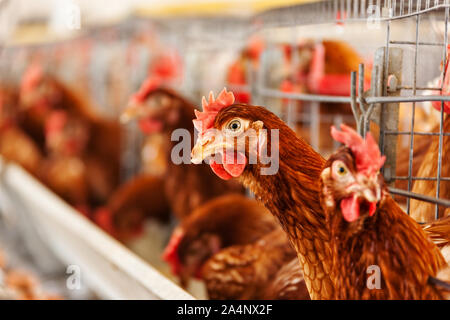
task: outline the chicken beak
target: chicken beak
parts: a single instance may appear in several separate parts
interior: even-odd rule
[[[234,147],[226,143],[222,138],[221,134],[211,135],[206,134],[203,136],[198,138],[196,143],[191,152],[191,162],[195,164],[200,164],[205,159],[223,151],[225,149],[232,147]]]
[[[376,177],[368,179],[363,179],[365,180],[361,185],[361,195],[370,203],[375,203],[381,200],[381,190],[379,184]]]
[[[140,115],[140,105],[134,102],[130,102],[132,103],[129,103],[125,110],[124,110],[120,116],[120,122],[124,124],[125,124],[136,118]]]

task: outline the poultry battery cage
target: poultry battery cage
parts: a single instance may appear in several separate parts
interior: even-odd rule
[[[210,60],[213,52],[228,50],[238,52],[250,34],[260,34],[268,40],[257,69],[248,69],[247,85],[237,86],[226,85],[233,91],[248,91],[251,95],[251,103],[269,106],[294,128],[300,121],[311,145],[325,156],[338,145],[321,145],[324,134],[329,138],[329,126],[347,123],[355,125],[362,134],[370,130],[378,137],[381,149],[387,158],[383,173],[392,193],[403,197],[408,212],[414,198],[432,203],[436,217],[440,208],[450,206],[448,195],[442,191],[441,184],[450,182],[450,178],[443,170],[444,141],[450,134],[444,130],[444,104],[450,98],[442,94],[447,60],[447,30],[450,4],[449,0],[434,1],[329,0],[265,11],[249,19],[202,19],[176,19],[169,21],[152,20],[169,44],[175,44],[184,61],[184,77],[182,85],[175,87],[196,102],[210,90],[218,91],[227,82],[221,78],[213,83],[206,76],[214,69],[214,77],[220,77],[217,66],[225,60]],[[22,170],[13,166],[3,167],[0,186],[3,194],[11,194],[13,204],[25,203],[27,208],[19,208],[41,228],[36,238],[46,240],[62,260],[71,262],[75,259],[82,267],[93,270],[90,275],[91,280],[98,276],[100,280],[94,281],[92,286],[107,297],[120,298],[129,297],[170,299],[192,298],[157,272],[85,221],[53,195],[40,187]],[[289,44],[292,56],[290,72],[299,60],[297,49],[299,37],[319,39],[333,38],[322,25],[332,25],[334,36],[356,44],[365,54],[372,53],[373,62],[346,74],[349,95],[335,95],[287,92],[271,81],[272,66],[280,59],[280,53],[272,39],[281,38]],[[428,143],[436,139],[439,143],[435,160],[437,171],[434,176],[419,176],[414,174],[416,154],[415,149],[416,141],[422,138]],[[144,48],[140,59],[125,78],[131,83],[129,91],[135,91],[146,76],[147,65],[151,52]],[[136,173],[139,162],[129,160],[137,155],[140,146],[139,139],[135,139],[136,128],[129,128],[132,132],[124,157],[129,166],[124,169],[123,177],[128,177]],[[422,109],[436,116],[437,132],[431,132],[417,123],[418,115],[423,116]],[[437,186],[432,196],[414,193],[413,188],[415,181],[435,182]],[[122,50],[137,27],[146,30],[147,21],[124,24]],[[399,159],[406,155],[406,172],[399,175]],[[323,112],[323,104],[328,104],[346,112]],[[358,39],[350,29],[363,25]],[[430,102],[439,102],[441,111],[436,112]],[[104,55],[96,53],[99,58],[91,63],[95,67]],[[370,89],[364,83],[371,74]],[[400,143],[405,145],[406,152],[401,152]],[[23,188],[23,182],[29,182],[29,187]],[[371,43],[361,49],[360,45],[367,42]],[[104,92],[98,92],[101,102]],[[91,74],[100,74],[96,68]],[[102,40],[100,34],[94,40]],[[403,188],[398,187],[398,183],[403,183]],[[41,199],[51,204],[50,208]],[[222,45],[226,37],[227,46]]]
[[[298,38],[312,35],[322,39],[330,38],[330,28],[321,28],[321,24],[331,25],[338,37],[351,41],[357,39],[354,44],[377,43],[377,47],[362,49],[373,53],[371,71],[363,64],[340,81],[348,81],[349,95],[335,95],[286,92],[270,84],[270,67],[273,63],[273,55],[270,51],[270,43],[262,55],[260,69],[252,74],[251,81],[247,88],[252,94],[252,103],[264,105],[285,104],[283,108],[274,110],[292,127],[301,122],[308,123],[309,141],[313,147],[325,156],[334,148],[324,149],[320,144],[320,139],[325,133],[329,138],[329,127],[344,122],[355,125],[362,135],[371,130],[379,139],[379,145],[386,158],[383,174],[391,192],[400,200],[405,200],[406,210],[409,215],[412,201],[426,202],[432,209],[435,219],[450,205],[450,201],[443,185],[449,182],[450,176],[442,170],[445,159],[444,138],[450,135],[444,128],[444,103],[450,99],[443,91],[447,57],[449,8],[450,0],[425,1],[337,0],[318,2],[263,12],[255,18],[257,25],[265,27],[258,30],[268,38],[275,34],[278,39],[284,33],[292,45],[292,53],[299,44]],[[417,141],[421,141],[428,147],[433,140],[437,139],[438,150],[434,159],[436,170],[433,176],[418,176],[415,153]],[[352,118],[334,113],[327,114],[320,111],[322,103],[333,104],[336,109],[344,104]],[[413,192],[413,183],[427,181],[434,184],[433,194],[427,195]],[[425,112],[425,119],[435,119],[435,130],[425,130],[418,120],[418,112]],[[370,88],[364,83],[370,73]],[[440,107],[440,112],[433,109],[431,104]],[[300,112],[297,105],[300,101],[303,105]],[[325,122],[328,130],[320,130]],[[294,52],[291,60],[296,59]],[[321,29],[327,29],[325,34]]]

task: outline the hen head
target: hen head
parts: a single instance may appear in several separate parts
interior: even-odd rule
[[[234,104],[235,99],[232,92],[227,92],[225,88],[216,99],[211,91],[208,101],[203,97],[203,112],[196,111],[196,119],[192,121],[199,134],[191,155],[192,163],[199,164],[204,160],[208,162],[214,172],[221,178],[226,180],[241,176],[244,170],[265,165],[263,159],[266,150],[270,150],[270,138],[268,134],[273,129],[280,129],[286,127],[284,123],[271,112],[262,107],[238,104]]]
[[[59,89],[54,80],[48,75],[44,71],[41,65],[37,63],[32,63],[28,68],[23,76],[20,88],[20,102],[23,109],[31,109],[36,112],[40,113],[44,113],[61,99],[61,94]]]
[[[58,154],[73,155],[77,155],[83,152],[89,137],[88,128],[84,122],[79,119],[69,116],[66,111],[60,110],[55,110],[50,113],[46,120],[45,127],[46,142],[48,149]]]
[[[180,277],[183,285],[193,276],[200,278],[202,265],[207,261],[207,259],[219,251],[221,247],[221,242],[219,237],[213,233],[205,232],[200,233],[196,232],[191,229],[186,230],[179,226],[173,233],[171,238],[163,254],[163,258],[171,267],[172,273]]]
[[[169,132],[184,125],[179,122],[182,120],[183,105],[189,104],[175,93],[168,89],[161,87],[161,81],[157,78],[153,77],[149,77],[142,85],[138,92],[132,96],[125,111],[121,114],[121,122],[125,123],[135,118],[138,119],[139,127],[144,134],[149,134]]]
[[[121,116],[121,122],[127,122],[132,119],[137,118],[139,122],[139,126],[143,133],[148,134],[159,133],[163,131],[170,130],[168,127],[172,127],[179,121],[179,117],[180,106],[182,102],[175,93],[168,89],[163,88],[164,85],[175,80],[181,75],[182,67],[179,56],[173,52],[168,52],[157,57],[150,68],[148,77],[142,84],[139,90],[131,96],[127,107]]]
[[[331,134],[335,140],[344,144],[346,146],[340,148],[329,158],[321,175],[321,180],[322,192],[321,197],[325,212],[335,212],[336,206],[339,206],[340,212],[345,220],[350,223],[362,218],[373,216],[376,211],[377,205],[385,194],[383,178],[379,171],[384,163],[385,157],[381,155],[380,151],[376,142],[369,132],[364,140],[354,129],[341,124],[342,131],[339,131],[333,126],[331,130]]]

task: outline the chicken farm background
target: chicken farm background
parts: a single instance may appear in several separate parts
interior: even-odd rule
[[[120,1],[91,3],[87,1],[47,1],[37,4],[4,0],[0,2],[0,156],[0,297],[8,299],[301,299],[398,299],[443,298],[439,284],[429,284],[427,276],[447,280],[450,234],[450,188],[449,129],[448,23],[450,4],[446,1],[203,1]],[[260,128],[280,130],[278,145],[279,168],[272,177],[250,175],[261,163],[226,165],[202,162],[206,146],[214,141],[207,129],[226,132]],[[381,264],[387,274],[382,283],[390,292],[368,290],[354,274],[365,270],[366,264]],[[366,189],[347,196],[347,184],[332,184],[335,169],[351,176]],[[173,132],[184,129],[187,154],[178,155],[179,142]],[[372,239],[345,228],[347,222],[367,231],[378,230]],[[404,261],[410,261],[415,274],[400,275]],[[199,143],[203,149],[199,165],[193,163]],[[239,157],[248,153],[233,149]],[[336,276],[329,270],[345,270]],[[355,265],[353,272],[343,266]]]

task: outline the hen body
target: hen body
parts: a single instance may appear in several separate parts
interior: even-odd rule
[[[22,106],[24,110],[21,114],[20,121],[21,127],[32,137],[43,153],[46,152],[45,124],[50,114],[56,110],[62,110],[67,112],[69,118],[76,118],[83,122],[89,131],[89,137],[85,151],[81,160],[85,163],[92,189],[95,197],[94,202],[98,204],[104,203],[110,194],[117,186],[119,182],[122,131],[118,122],[104,118],[96,113],[93,108],[84,98],[81,94],[71,89],[67,86],[53,77],[47,76],[41,80],[46,86],[51,86],[52,90],[50,95],[53,97],[44,103],[36,102],[26,106]],[[33,90],[38,90],[38,87]]]
[[[433,178],[437,177],[438,168],[439,146],[439,137],[433,137],[433,140],[427,151],[419,168],[417,174],[418,177],[428,177]],[[432,222],[435,218],[435,205],[431,203],[416,200],[412,199],[410,214],[417,222]],[[432,197],[436,197],[437,181],[417,180],[413,184],[412,192]],[[450,177],[450,137],[446,136],[443,136],[442,150],[441,177]],[[447,200],[450,196],[450,181],[440,181],[440,192],[439,197]],[[450,117],[447,113],[444,119],[443,128],[443,132],[450,132]],[[444,217],[445,207],[439,207],[438,217]]]
[[[305,281],[312,299],[323,299],[330,298],[333,293],[333,285],[329,276],[331,264],[331,255],[330,238],[326,227],[325,218],[319,200],[319,176],[325,160],[274,114],[262,107],[235,104],[221,109],[215,117],[213,128],[220,130],[233,119],[238,118],[250,122],[250,126],[258,121],[263,122],[263,128],[268,130],[268,136],[273,128],[279,130],[279,168],[276,173],[267,175],[261,174],[262,164],[248,164],[238,179],[244,186],[248,187],[279,221],[296,251],[303,270]],[[272,139],[268,137],[267,149],[271,150]]]
[[[165,176],[165,190],[173,211],[178,218],[182,220],[190,214],[194,209],[210,200],[228,193],[237,193],[242,192],[241,188],[233,182],[225,182],[221,180],[211,172],[210,168],[205,164],[197,166],[193,166],[188,163],[175,164],[172,160],[172,148],[179,143],[171,140],[170,136],[175,129],[185,129],[189,131],[192,144],[194,140],[194,127],[192,123],[195,107],[176,93],[167,89],[160,91],[170,97],[170,103],[174,104],[178,112],[178,116],[177,121],[169,125],[164,132],[167,142],[166,157],[168,166]]]
[[[321,180],[321,201],[326,213],[333,245],[333,265],[330,272],[335,286],[334,299],[442,299],[444,295],[442,289],[430,282],[447,264],[439,249],[431,240],[420,225],[410,218],[390,196],[381,175],[377,172],[373,175],[359,172],[355,169],[357,166],[354,154],[347,148],[341,148],[330,158],[324,168]],[[358,208],[348,207],[345,201],[354,197],[360,197],[356,204]],[[369,205],[366,201],[373,198],[370,193],[380,194],[380,200]],[[345,165],[345,169],[340,176],[336,173],[336,169]],[[348,211],[357,209],[356,213],[353,217]],[[380,282],[371,280],[372,273]]]
[[[207,288],[210,299],[257,299],[262,298],[262,291],[273,279],[278,270],[287,262],[295,258],[296,254],[290,245],[286,235],[280,230],[275,230],[262,238],[253,244],[232,246],[219,252],[209,259],[203,268],[202,274]]]
[[[169,249],[175,251],[167,254],[166,258],[172,265],[173,269],[177,271],[183,283],[200,270],[204,263],[214,254],[233,245],[244,245],[253,243],[278,227],[276,221],[266,208],[256,201],[239,194],[229,194],[209,201],[192,212],[177,228],[173,236],[177,242],[176,247]],[[182,265],[178,271],[178,262]],[[176,239],[180,233],[182,238]]]
[[[143,221],[148,218],[153,218],[166,223],[170,217],[170,206],[166,198],[163,187],[164,182],[161,178],[150,175],[141,174],[125,183],[115,190],[105,206],[97,211],[94,218],[97,223],[107,231],[120,240],[125,240],[141,232]]]
[[[289,262],[283,265],[275,275],[273,279],[269,283],[267,287],[263,289],[262,299],[269,300],[309,300],[310,298],[304,279],[302,270],[296,257]]]
[[[14,162],[20,165],[29,172],[34,175],[38,174],[40,164],[42,160],[43,156],[39,148],[30,136],[20,128],[17,121],[19,100],[17,90],[18,89],[6,86],[2,86],[0,89],[0,154],[8,161]]]

